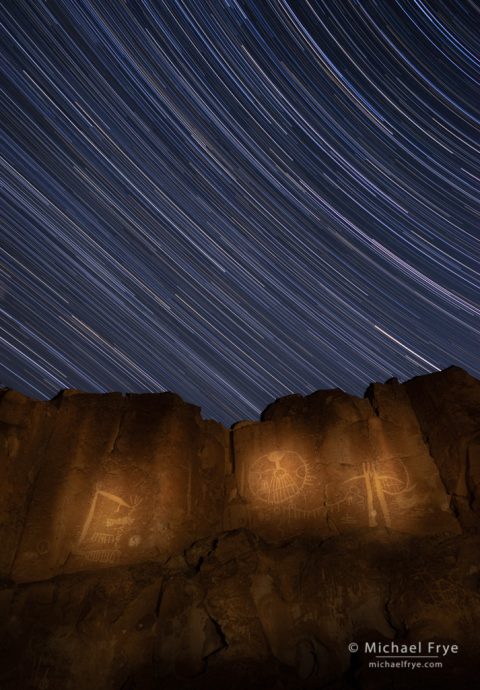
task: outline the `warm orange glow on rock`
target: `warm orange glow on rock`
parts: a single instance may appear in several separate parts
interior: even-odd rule
[[[0,576],[0,684],[3,690],[115,687],[175,690],[179,688],[270,687],[313,688],[338,685],[352,672],[350,641],[440,640],[457,644],[463,655],[460,670],[453,659],[449,687],[457,687],[463,667],[477,670],[480,613],[478,594],[479,467],[478,382],[456,369],[403,384],[372,385],[363,400],[337,391],[320,391],[308,397],[289,396],[268,407],[261,422],[242,422],[229,431],[214,422],[201,420],[198,409],[171,395],[63,395],[51,402],[35,402],[7,390],[0,398],[0,431],[3,435],[0,494]]]
[[[269,539],[280,539],[298,534],[323,535],[330,533],[346,532],[364,527],[382,526],[409,533],[436,533],[440,527],[446,531],[458,532],[458,526],[450,511],[438,470],[422,437],[419,425],[411,411],[406,395],[394,390],[398,411],[396,421],[378,415],[367,399],[362,400],[341,394],[311,402],[313,409],[304,411],[303,416],[275,414],[275,405],[270,408],[270,420],[234,429],[235,462],[239,492],[244,508],[239,522],[231,521],[236,526],[247,526]],[[307,424],[308,416],[315,419],[315,423]]]

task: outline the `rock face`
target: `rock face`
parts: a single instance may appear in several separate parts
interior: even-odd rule
[[[480,387],[478,382],[461,369],[453,367],[443,372],[416,378],[404,385],[432,456],[437,464],[443,484],[451,498],[454,509],[464,530],[477,530],[479,521],[480,511],[479,491],[480,487]]]
[[[5,468],[8,490],[3,527],[7,537],[16,530],[4,558],[3,576],[19,581],[41,580],[63,573],[100,567],[165,559],[200,538],[221,530],[229,433],[218,423],[201,420],[198,409],[172,394],[124,396],[119,394],[97,395],[65,393],[51,402],[32,402],[9,391],[1,399],[2,423],[6,425],[7,464]]]
[[[370,386],[362,399],[334,390],[285,397],[267,407],[260,422],[240,422],[228,431],[216,422],[202,420],[199,410],[173,394],[99,395],[65,391],[50,402],[33,401],[7,389],[0,397],[1,464],[0,505],[0,688],[54,690],[161,688],[363,688],[460,687],[474,677],[480,619],[480,382],[454,367],[401,384],[394,380]],[[441,658],[443,669],[373,668],[370,662],[381,663],[371,644],[457,644],[458,651]],[[360,646],[357,653],[348,650],[352,641]]]
[[[234,429],[233,438],[237,499],[227,504],[229,527],[247,526],[269,541],[283,540],[298,535],[325,536],[347,533],[360,528],[382,526],[411,534],[423,534],[459,531],[459,525],[450,509],[450,501],[404,388],[395,382],[372,385],[364,399],[358,399],[338,391],[321,391],[305,398],[294,396],[283,399],[266,409],[262,422]]]

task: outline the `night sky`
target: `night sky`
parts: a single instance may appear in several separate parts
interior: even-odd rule
[[[251,1],[3,0],[0,8],[1,140],[0,382],[36,398],[52,398],[62,387],[94,391],[172,391],[202,407],[203,415],[226,423],[254,417],[277,396],[336,387],[361,395],[370,381],[401,380],[456,364],[480,376],[479,307],[478,138],[480,7],[471,1],[374,0]]]

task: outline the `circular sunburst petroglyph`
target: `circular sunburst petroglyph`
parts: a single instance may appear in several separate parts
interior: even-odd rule
[[[307,479],[307,465],[303,458],[296,451],[273,451],[258,458],[252,462],[248,475],[248,481],[250,489],[255,496],[266,504],[277,505],[288,503],[301,493]]]

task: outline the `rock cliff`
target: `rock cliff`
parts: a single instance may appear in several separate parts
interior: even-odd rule
[[[260,421],[242,421],[228,430],[214,421],[202,419],[198,408],[169,393],[141,395],[98,394],[64,391],[51,401],[34,401],[10,390],[0,392],[0,541],[0,687],[4,690],[215,688],[362,688],[462,687],[474,677],[479,650],[480,600],[480,383],[457,367],[399,384],[395,379],[371,385],[362,399],[334,390],[284,397],[266,408]],[[425,644],[429,642],[458,645],[458,651],[441,657],[443,668],[372,668],[386,656],[373,653],[371,644]],[[359,651],[348,651],[352,641]]]

